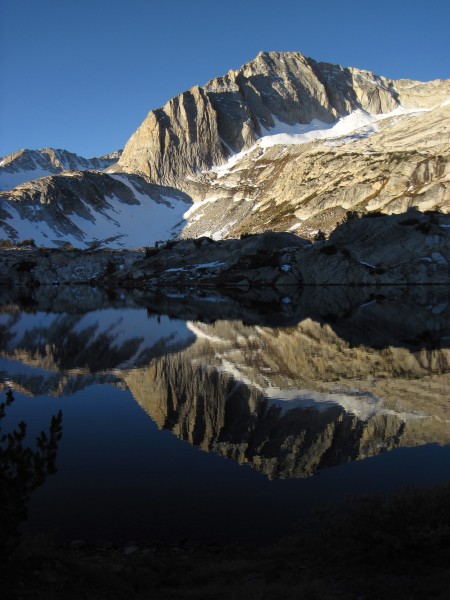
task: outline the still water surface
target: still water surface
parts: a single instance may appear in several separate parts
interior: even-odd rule
[[[301,298],[270,298],[270,304],[218,297],[146,299],[101,302],[51,311],[43,302],[4,301],[0,319],[2,397],[9,386],[16,397],[8,412],[3,429],[13,428],[21,418],[28,423],[30,441],[47,427],[52,415],[63,410],[63,434],[57,457],[57,470],[31,498],[29,526],[34,530],[48,529],[61,539],[128,541],[146,539],[178,540],[185,537],[213,541],[264,540],[278,537],[321,504],[338,501],[350,495],[394,490],[407,485],[427,485],[450,481],[450,314],[447,289],[375,293],[343,290],[304,292]]]

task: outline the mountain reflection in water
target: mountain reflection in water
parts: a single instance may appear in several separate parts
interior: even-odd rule
[[[11,387],[25,396],[63,397],[84,390],[95,398],[100,384],[128,390],[158,427],[197,447],[249,465],[271,479],[306,478],[325,468],[374,456],[396,448],[450,444],[450,309],[446,287],[409,289],[311,288],[288,296],[267,292],[260,299],[255,295],[225,297],[212,292],[193,292],[189,298],[179,293],[155,296],[109,292],[109,301],[101,290],[71,290],[71,304],[60,290],[36,290],[32,297],[4,290],[0,323],[0,374],[3,388]]]

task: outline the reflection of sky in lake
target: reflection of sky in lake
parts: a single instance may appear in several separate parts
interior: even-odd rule
[[[57,458],[58,471],[31,497],[30,524],[35,528],[49,528],[65,539],[121,540],[188,537],[214,540],[263,539],[279,535],[318,504],[336,501],[349,495],[393,490],[406,485],[427,485],[448,481],[450,470],[450,426],[448,418],[449,349],[413,350],[392,347],[378,350],[351,346],[340,339],[329,326],[308,321],[286,328],[246,326],[238,322],[199,323],[159,317],[140,309],[115,310],[110,308],[81,315],[22,314],[1,314],[2,338],[1,379],[14,388],[16,400],[9,409],[3,432],[24,419],[28,422],[30,439],[48,426],[52,413],[63,411],[63,436]],[[204,453],[192,444],[201,431],[200,447],[212,450]],[[334,431],[325,450],[320,446],[330,429]],[[417,402],[410,394],[411,389],[417,389]],[[317,445],[317,464],[309,464],[314,459]]]
[[[57,398],[29,398],[16,393],[16,401],[9,412],[8,422],[12,424],[26,413],[31,435],[46,428],[51,417],[60,407],[63,412],[63,436],[58,455],[58,470],[32,498],[30,516],[33,527],[51,529],[68,539],[132,540],[192,537],[206,539],[262,539],[276,536],[317,505],[342,499],[348,495],[392,490],[405,485],[428,485],[447,481],[450,470],[450,447],[440,447],[434,444],[412,449],[397,449],[379,456],[322,471],[319,476],[306,479],[270,480],[248,466],[239,466],[235,461],[210,453],[201,452],[195,447],[181,441],[169,432],[159,430],[133,400],[129,392],[106,385],[93,386],[74,395]]]

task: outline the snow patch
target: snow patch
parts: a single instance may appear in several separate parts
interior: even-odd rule
[[[186,265],[183,267],[176,267],[167,269],[163,272],[169,273],[167,272],[184,272],[188,271],[206,269],[222,267],[226,263],[219,261],[215,261],[213,262],[206,263],[191,265]]]
[[[207,340],[216,344],[218,343],[228,345],[228,340],[223,339],[217,336],[212,336],[206,333],[199,327],[193,322],[187,320],[186,324],[187,328],[198,338]]]
[[[130,205],[122,201],[116,196],[105,197],[106,207],[96,211],[88,203],[83,204],[88,217],[73,213],[65,215],[69,222],[69,233],[66,228],[58,230],[48,224],[46,220],[46,207],[38,204],[30,208],[34,211],[33,219],[23,218],[13,203],[8,203],[5,207],[12,217],[3,219],[16,233],[17,240],[32,238],[38,246],[57,246],[63,243],[70,243],[75,247],[88,247],[92,241],[105,242],[110,248],[128,248],[154,245],[157,240],[174,238],[181,226],[187,203],[183,200],[168,196],[164,198],[165,202],[159,202],[147,195],[139,192],[125,176],[112,176],[129,187],[138,203]],[[71,176],[70,172],[64,176]]]
[[[388,118],[426,111],[430,109],[408,109],[400,106],[389,113],[374,115],[359,109],[341,118],[336,123],[325,123],[315,119],[307,124],[302,124],[288,125],[274,118],[275,126],[266,132],[257,143],[259,147],[265,149],[275,145],[284,144],[282,145],[302,144],[318,140],[327,140],[357,134],[367,136],[378,131],[376,123]]]
[[[57,174],[56,172],[38,168],[30,171],[20,171],[12,173],[6,171],[0,172],[0,191],[10,190],[26,182],[48,176],[51,176]],[[1,167],[4,162],[3,160],[0,164]]]
[[[384,407],[382,399],[374,394],[353,389],[338,389],[327,392],[322,392],[311,390],[299,390],[289,389],[285,390],[274,387],[264,388],[264,394],[272,403],[282,408],[283,412],[295,408],[310,408],[319,412],[323,412],[337,405],[343,408],[346,413],[353,415],[363,420],[367,420],[380,414],[389,414],[394,415],[404,420],[415,418],[423,418],[425,415],[417,413],[405,413],[393,411]]]
[[[331,140],[347,136],[351,136],[355,139],[368,136],[378,131],[377,123],[385,119],[417,114],[431,110],[426,108],[407,108],[400,106],[390,112],[375,115],[359,109],[347,115],[332,123],[326,123],[316,119],[306,124],[296,124],[290,125],[283,122],[273,115],[274,126],[268,129],[261,124],[263,134],[251,148],[232,155],[224,165],[214,166],[209,171],[216,173],[217,178],[221,178],[233,171],[237,171],[236,166],[256,148],[260,148],[260,152],[257,158],[263,154],[266,149],[276,145],[287,145],[302,144],[319,140]]]

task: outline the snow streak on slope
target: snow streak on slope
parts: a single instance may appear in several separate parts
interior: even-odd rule
[[[235,154],[223,165],[214,167],[210,170],[218,174],[219,178],[230,172],[242,159],[256,148],[266,149],[278,145],[304,144],[310,142],[321,140],[331,140],[350,136],[356,139],[368,136],[378,131],[377,123],[383,120],[411,114],[418,114],[429,111],[431,109],[409,109],[399,106],[393,112],[374,115],[359,109],[333,123],[325,123],[317,119],[313,119],[310,123],[289,125],[272,116],[276,125],[268,130],[262,126],[263,134],[253,147],[245,151]]]
[[[108,246],[112,248],[127,247],[139,247],[147,245],[153,245],[156,241],[173,238],[176,233],[187,207],[186,202],[168,196],[164,198],[165,202],[159,202],[148,196],[137,191],[125,177],[110,175],[115,179],[119,180],[130,188],[139,204],[130,205],[123,202],[115,196],[106,199],[109,206],[107,210],[95,212],[87,207],[92,216],[92,220],[87,220],[80,216],[71,217],[72,222],[83,232],[83,237],[86,242],[108,240]],[[77,241],[73,241],[74,247],[81,244]]]

